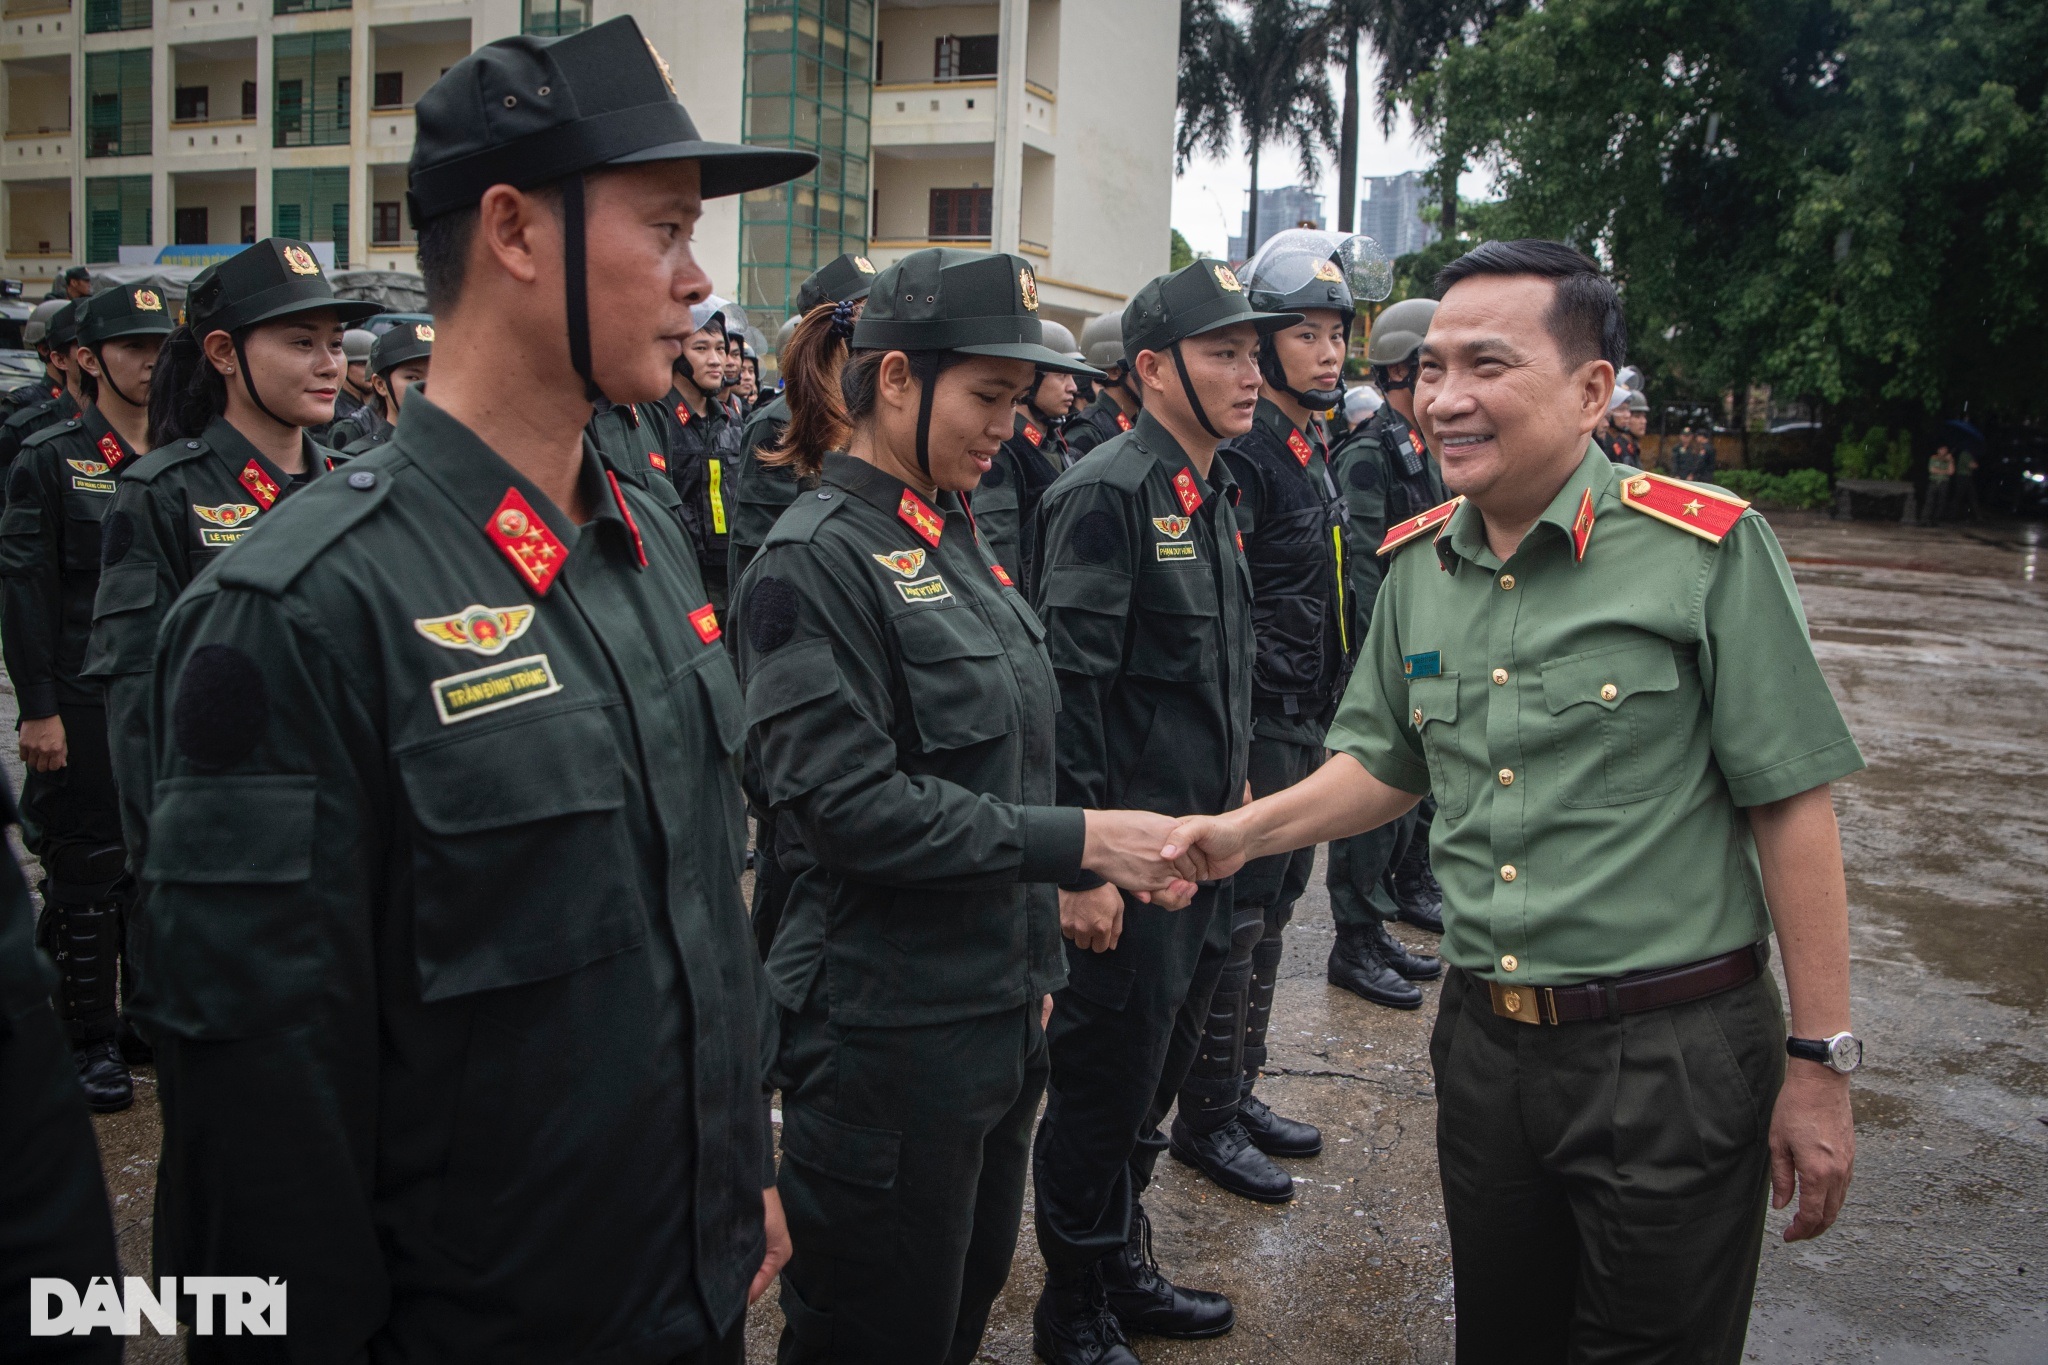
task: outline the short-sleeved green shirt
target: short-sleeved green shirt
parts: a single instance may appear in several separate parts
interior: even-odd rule
[[[1620,471],[1591,444],[1583,461],[1505,565],[1488,550],[1479,509],[1462,504],[1437,535],[1396,549],[1361,659],[1328,740],[1388,784],[1437,798],[1432,855],[1445,895],[1444,957],[1483,978],[1553,986],[1697,961],[1762,940],[1770,929],[1754,843],[1741,808],[1780,800],[1860,770],[1864,763],[1814,658],[1796,590],[1776,539],[1760,515],[1744,511],[1717,544],[1624,504]],[[1590,490],[1593,519],[1582,559],[1575,554],[1573,525]]]

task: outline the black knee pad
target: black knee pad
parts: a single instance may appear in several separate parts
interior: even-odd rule
[[[45,887],[46,900],[53,905],[89,906],[111,898],[126,876],[126,850],[120,843],[103,845],[69,844],[51,851],[45,865],[49,875]]]

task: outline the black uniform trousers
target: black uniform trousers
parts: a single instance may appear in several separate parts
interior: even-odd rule
[[[1783,1011],[1771,976],[1687,1005],[1559,1026],[1534,1026],[1494,1015],[1485,983],[1456,968],[1448,974],[1430,1047],[1439,1103],[1437,1141],[1455,1276],[1458,1362],[1469,1365],[1511,1360],[1525,1365],[1735,1365],[1742,1357],[1764,1226],[1769,1176],[1768,1132],[1785,1065]]]
[[[1122,935],[1115,949],[1099,954],[1065,943],[1070,981],[1057,995],[1049,1031],[1052,1067],[1045,1110],[1033,1147],[1036,1231],[1048,1273],[1057,1280],[1078,1275],[1127,1243],[1131,1202],[1147,1185],[1165,1140],[1158,1128],[1187,1077],[1230,944],[1233,885],[1228,881],[1203,886],[1189,907],[1171,912],[1126,895]]]
[[[103,859],[112,866],[94,867],[84,861],[95,849],[119,850],[124,842],[121,811],[110,758],[106,712],[101,706],[60,703],[58,713],[64,724],[67,766],[50,772],[27,771],[20,804],[25,845],[38,857],[44,868],[46,905],[84,908],[88,903],[113,899],[125,908],[133,898],[133,884],[124,868],[124,854]],[[94,1003],[64,1020],[75,1047],[113,1036],[117,1029],[117,1003],[110,982]],[[112,952],[130,972],[132,967],[117,938],[101,945],[101,952]],[[93,973],[114,973],[115,962],[94,960]],[[93,896],[91,888],[107,880],[116,883],[104,896]],[[128,980],[122,994],[132,994],[135,982]]]
[[[1330,841],[1326,878],[1334,924],[1339,928],[1365,928],[1377,922],[1390,922],[1396,918],[1396,906],[1384,883],[1389,871],[1407,857],[1414,839],[1428,839],[1429,827],[1423,820],[1420,805],[1392,821],[1352,837]]]
[[[782,1091],[782,1162],[777,1182],[795,1251],[780,1292],[785,1324],[777,1360],[845,1365],[967,1365],[977,1353],[993,1302],[1008,1277],[1021,1223],[1031,1126],[1045,1084],[1047,1055],[1039,1002],[958,1021],[911,1027],[850,1027],[830,1021],[819,990],[802,1013],[784,1011],[775,1082]]]

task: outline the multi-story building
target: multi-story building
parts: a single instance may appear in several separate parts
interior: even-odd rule
[[[720,291],[778,316],[804,274],[843,250],[864,251],[880,265],[926,243],[955,242],[1020,252],[1038,268],[1046,315],[1076,322],[1121,302],[1167,260],[1178,8],[1174,0],[1022,0],[936,5],[923,0],[145,0],[0,0],[0,83],[7,119],[0,154],[0,274],[40,284],[73,263],[115,261],[122,246],[244,242],[275,233],[332,243],[338,266],[412,270],[415,250],[403,203],[416,97],[472,46],[514,33],[560,34],[630,12],[668,62],[678,89],[705,137],[811,147],[824,158],[819,171],[798,184],[708,206],[698,248]]]
[[[1228,254],[1232,261],[1247,261],[1263,243],[1279,232],[1303,226],[1324,228],[1322,197],[1309,188],[1299,184],[1259,191],[1257,241],[1247,244],[1247,236],[1251,233],[1249,211],[1241,215],[1240,234],[1228,238]]]
[[[1419,250],[1437,240],[1439,233],[1435,226],[1421,219],[1419,209],[1431,199],[1421,171],[1409,171],[1396,176],[1366,177],[1363,181],[1364,193],[1359,206],[1358,231],[1374,238],[1390,256],[1397,258]]]

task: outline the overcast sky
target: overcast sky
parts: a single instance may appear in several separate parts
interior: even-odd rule
[[[1250,162],[1240,139],[1226,159],[1205,158],[1191,161],[1185,173],[1175,179],[1171,224],[1183,234],[1196,254],[1225,258],[1228,237],[1239,233],[1250,186]],[[1369,55],[1362,51],[1359,177],[1381,176],[1428,168],[1430,157],[1403,113],[1391,137],[1382,135],[1371,92],[1373,79]],[[1261,157],[1261,189],[1270,189],[1299,182],[1298,152],[1291,146],[1267,147]],[[1329,155],[1313,188],[1322,196],[1326,224],[1333,230],[1339,222],[1335,197],[1337,179],[1336,158]],[[1485,178],[1468,171],[1461,181],[1461,191],[1469,198],[1485,194]],[[1332,68],[1333,98],[1341,104],[1342,66]]]

